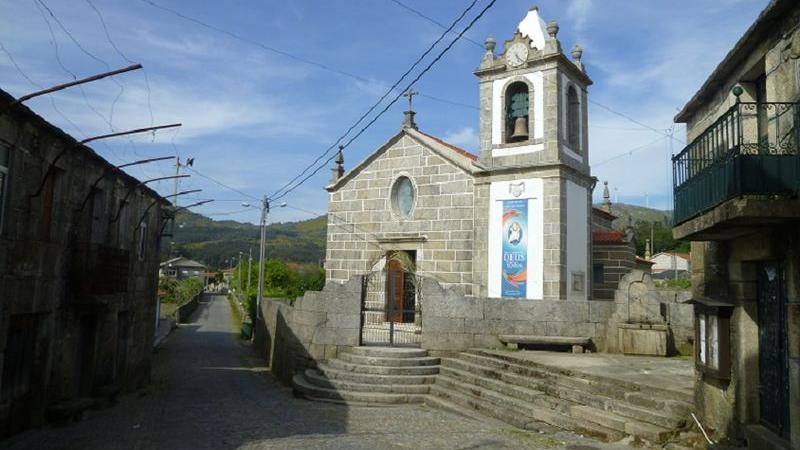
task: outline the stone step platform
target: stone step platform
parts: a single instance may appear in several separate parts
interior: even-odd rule
[[[308,399],[356,405],[422,403],[429,392],[439,370],[439,358],[429,357],[427,351],[420,349],[365,347],[357,347],[345,352],[314,369],[308,369],[293,378],[292,383],[295,393]]]
[[[513,352],[478,349],[472,349],[466,353],[497,359],[502,361],[533,368],[538,368],[553,374],[559,374],[597,384],[617,387],[627,392],[639,392],[644,391],[649,397],[661,400],[671,400],[683,402],[690,406],[693,405],[694,400],[692,391],[664,388],[654,384],[645,384],[629,381],[611,376],[605,376],[569,368],[565,368],[554,365],[542,363],[530,358],[520,357],[517,352]],[[582,359],[585,355],[567,355]],[[549,352],[529,352],[533,354]],[[630,356],[625,358],[638,359]]]
[[[590,422],[583,423],[567,415],[563,415],[545,408],[536,407],[517,401],[511,397],[500,394],[492,393],[488,390],[474,389],[464,387],[458,388],[459,383],[440,375],[435,385],[431,389],[432,396],[442,398],[450,403],[468,411],[472,410],[520,428],[533,431],[551,431],[555,428],[575,432],[608,442],[618,441],[624,437],[624,433]]]
[[[383,375],[433,375],[439,372],[438,366],[400,366],[378,365],[371,365],[351,363],[340,359],[333,359],[328,362],[329,366],[335,369],[360,373]]]
[[[455,358],[444,358],[441,362],[440,373],[478,386],[503,392],[518,398],[522,398],[567,413],[572,405],[587,405],[597,409],[607,411],[665,428],[678,428],[685,424],[688,409],[672,405],[674,409],[660,410],[656,407],[642,407],[634,403],[602,395],[603,389],[599,389],[595,386],[584,386],[580,388],[582,383],[565,384],[566,378],[553,377],[549,379],[538,372],[526,374],[522,368],[513,369],[507,366],[506,370],[487,367],[491,363],[491,359],[481,358],[485,365]],[[663,400],[659,402],[653,401],[653,405],[671,405],[670,401]],[[618,397],[624,399],[621,393]]]
[[[439,358],[431,357],[394,357],[372,356],[363,356],[350,353],[343,353],[338,356],[340,360],[355,364],[371,366],[376,365],[396,367],[425,366],[434,366],[439,364]]]
[[[676,435],[687,423],[687,417],[691,407],[684,392],[663,388],[655,389],[626,380],[547,365],[509,352],[476,349],[461,353],[453,358],[441,358],[440,374],[431,390],[432,396],[453,405],[498,419],[522,428],[535,429],[543,422],[555,427],[609,441],[615,441],[629,435],[654,443],[662,443]]]

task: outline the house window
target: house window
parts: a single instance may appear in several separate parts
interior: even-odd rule
[[[410,217],[415,201],[415,188],[411,180],[405,176],[400,176],[395,182],[392,188],[391,199],[393,208],[397,214],[404,218]]]
[[[523,142],[529,140],[529,89],[527,84],[523,82],[514,82],[508,86],[505,95],[505,143]]]
[[[567,93],[567,140],[570,147],[574,150],[580,150],[580,129],[579,125],[580,113],[580,103],[577,91],[574,86],[569,86]]]
[[[6,187],[8,175],[9,159],[9,149],[4,146],[0,146],[0,231],[2,230],[5,202],[7,187]]]
[[[695,360],[697,368],[706,376],[722,380],[730,380],[730,318],[731,308],[727,306],[711,306],[698,302],[695,306],[695,329],[696,339]]]
[[[138,260],[143,261],[146,255],[147,237],[147,225],[144,221],[140,225],[139,233],[138,248]]]

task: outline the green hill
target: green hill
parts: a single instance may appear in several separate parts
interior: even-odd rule
[[[240,252],[247,253],[252,249],[254,259],[258,257],[259,247],[259,226],[230,220],[216,221],[196,213],[180,211],[175,221],[174,237],[166,237],[162,246],[163,260],[170,256],[170,242],[174,243],[173,255],[182,255],[202,262],[213,268],[224,268],[231,257],[238,257]],[[267,228],[266,254],[268,259],[275,259],[287,262],[318,264],[324,257],[325,250],[327,222],[324,216],[306,221],[271,224]]]
[[[662,210],[621,203],[616,203],[611,205],[611,212],[619,218],[614,223],[615,228],[622,229],[627,226],[629,216],[631,219],[631,223],[635,224],[640,221],[660,223],[671,226],[672,220],[672,210]]]

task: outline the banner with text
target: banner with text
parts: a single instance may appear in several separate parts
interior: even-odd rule
[[[528,227],[528,199],[503,200],[502,235],[502,269],[501,292],[502,297],[526,298],[527,290],[527,253],[528,247],[527,243]]]

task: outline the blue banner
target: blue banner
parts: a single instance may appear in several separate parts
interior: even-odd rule
[[[526,298],[527,290],[527,261],[528,209],[528,199],[503,201],[502,232],[502,264],[501,297]]]

